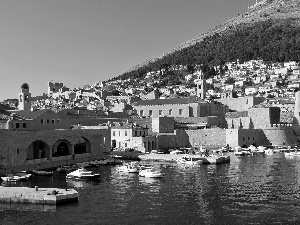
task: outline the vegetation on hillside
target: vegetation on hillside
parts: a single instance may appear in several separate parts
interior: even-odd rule
[[[165,76],[170,76],[167,78],[178,78],[175,83],[180,83],[180,76],[183,74],[174,74],[174,71],[167,72],[171,66],[178,65],[183,65],[187,66],[189,72],[192,72],[196,65],[201,65],[201,68],[207,78],[215,74],[214,65],[221,69],[225,62],[234,61],[237,59],[241,62],[259,58],[266,61],[281,62],[300,59],[300,38],[299,19],[293,18],[287,19],[270,19],[250,24],[240,24],[235,27],[231,27],[229,32],[222,34],[217,33],[211,36],[206,38],[192,46],[182,49],[167,55],[147,65],[132,71],[125,73],[114,79],[142,78],[148,71],[155,71],[163,69],[167,71]]]

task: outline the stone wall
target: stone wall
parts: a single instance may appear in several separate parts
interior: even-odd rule
[[[190,130],[178,131],[177,136],[177,142],[179,146],[183,144],[184,143],[189,145],[187,146],[181,146],[184,147],[199,147],[204,146],[210,148],[217,148],[225,146],[226,142],[226,130],[217,128],[215,129],[210,129]],[[184,139],[189,138],[186,140]]]
[[[247,96],[249,97],[236,98],[220,99],[215,99],[215,101],[219,102],[227,106],[228,106],[229,109],[235,111],[246,111],[250,108],[261,103],[266,99],[262,97]]]
[[[52,158],[52,146],[56,146],[56,143],[61,140],[64,140],[72,145],[71,152],[72,153],[74,145],[77,143],[79,138],[83,138],[86,140],[89,147],[89,152],[81,155],[76,155],[76,158],[96,156],[100,157],[111,151],[111,140],[110,129],[99,129],[87,130],[79,129],[77,130],[59,130],[37,131],[17,131],[1,130],[0,133],[1,144],[0,149],[0,167],[4,168],[14,166],[26,166],[34,164],[33,166],[45,166],[55,160],[58,161],[60,157],[63,161],[71,159],[72,155]],[[35,141],[41,141],[48,146],[47,151],[51,151],[46,153],[47,157],[28,161],[27,159],[27,152]]]
[[[251,120],[251,118],[247,117],[241,117],[237,118],[226,118],[227,126],[225,126],[229,129],[253,129],[253,124]]]
[[[279,128],[265,129],[263,130],[267,138],[273,146],[280,146],[284,145],[289,146],[299,145],[299,140],[298,142],[296,132],[293,127],[277,127]]]
[[[259,129],[227,129],[226,132],[226,144],[227,144],[231,147],[236,148],[234,147],[241,146],[245,145],[247,146],[254,145],[261,146],[259,145],[265,146],[270,145],[270,143],[263,130]]]
[[[174,133],[174,128],[175,124],[174,119],[173,117],[160,117],[156,118],[152,118],[152,130],[153,132],[164,133]]]
[[[257,129],[261,129],[270,128],[271,126],[271,124],[279,124],[280,122],[280,108],[276,107],[271,107],[269,108],[253,108],[249,109],[249,116],[252,120],[254,128]]]

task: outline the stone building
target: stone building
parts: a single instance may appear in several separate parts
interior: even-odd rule
[[[110,130],[107,126],[100,129],[91,129],[87,130],[83,129],[69,130],[51,130],[29,131],[22,131],[0,130],[0,137],[1,141],[0,152],[0,174],[9,173],[13,171],[27,170],[47,168],[78,162],[87,161],[104,157],[109,153],[111,148]]]
[[[220,104],[206,102],[196,97],[189,97],[187,98],[178,98],[162,99],[148,100],[144,100],[137,102],[134,106],[138,116],[143,117],[150,117],[154,118],[167,116],[168,117],[202,117],[216,115],[225,115],[226,111],[226,107]]]
[[[126,122],[116,122],[111,124],[111,144],[112,148],[121,149],[125,150],[126,149],[134,149],[143,152],[149,152],[152,150],[157,149],[157,144],[156,137],[154,136],[148,135],[148,128],[146,127],[139,126],[135,124]]]
[[[259,104],[266,100],[264,99],[266,98],[262,97],[246,96],[248,97],[232,98],[226,98],[216,99],[214,100],[221,103],[224,105],[228,106],[229,110],[236,111],[246,111],[254,106]]]

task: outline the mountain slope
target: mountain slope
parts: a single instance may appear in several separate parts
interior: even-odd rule
[[[252,27],[269,20],[279,23],[282,21],[293,21],[293,26],[297,29],[300,24],[300,0],[263,0],[252,6],[250,6],[247,11],[228,21],[184,43],[175,48],[168,52],[160,56],[153,58],[134,67],[128,71],[134,71],[146,66],[148,66],[152,63],[154,63],[159,60],[163,60],[165,56],[169,56],[176,52],[184,51],[188,48],[202,42],[206,39],[211,37],[217,34],[222,37],[234,34],[237,30],[241,31],[242,29]],[[287,25],[287,22],[282,23]]]

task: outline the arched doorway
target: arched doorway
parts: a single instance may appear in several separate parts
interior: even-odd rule
[[[79,137],[75,143],[74,146],[74,154],[79,154],[90,153],[91,151],[91,146],[90,142],[87,138],[83,137]]]
[[[71,155],[72,153],[72,145],[68,140],[62,139],[57,141],[56,142],[52,149],[52,157],[57,157]]]
[[[37,140],[33,142],[28,146],[28,147],[26,151],[26,160],[41,159],[45,158],[49,159],[50,157],[50,149],[49,145],[45,142],[41,140]]]

